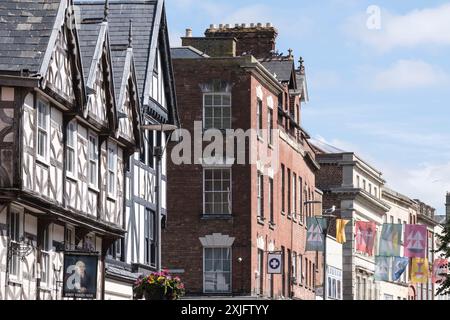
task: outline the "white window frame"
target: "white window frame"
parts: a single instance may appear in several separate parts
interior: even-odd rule
[[[107,150],[107,184],[107,189],[108,197],[115,199],[117,194],[117,145],[110,143],[108,143]],[[110,161],[111,153],[112,151],[112,156],[113,158],[112,163],[113,167],[111,169],[110,165]],[[113,177],[112,184],[113,184],[113,188],[111,191],[111,177]]]
[[[273,136],[273,128],[274,130],[273,121],[273,112],[274,114],[273,108],[268,107],[267,110],[268,111],[267,116],[267,120],[268,128],[267,126],[268,134],[268,145],[269,147],[273,146],[274,137]]]
[[[264,220],[264,175],[260,172],[258,170],[257,177],[257,215],[260,220]]]
[[[74,179],[77,179],[77,161],[78,157],[77,152],[78,144],[77,146],[78,139],[78,135],[77,124],[74,120],[67,125],[66,132],[67,137],[66,142],[66,176],[70,177]],[[73,152],[73,164],[72,162],[73,167],[73,171],[69,171],[68,169],[69,157],[69,152]],[[71,136],[73,140],[73,145],[69,145],[69,137]],[[73,126],[73,130],[71,133],[70,128],[72,126]]]
[[[10,215],[9,220],[9,234],[11,246],[16,246],[20,245],[20,240],[24,235],[24,213],[18,208],[11,206],[9,214]],[[18,255],[11,255],[11,259],[9,263],[10,263],[8,267],[9,271],[9,279],[18,282],[22,282],[22,261]],[[18,232],[17,239],[12,240],[11,229],[11,219],[13,214],[17,214],[18,228]],[[17,266],[17,272],[12,274],[12,266],[14,262]]]
[[[263,119],[263,113],[262,115],[263,107],[263,103],[262,99],[258,98],[257,99],[257,122],[256,126],[257,130],[257,134],[258,138],[262,139],[263,137],[262,133],[263,127],[262,129]]]
[[[296,283],[298,282],[297,275],[297,252],[293,251],[292,254],[291,262],[292,264],[292,273],[291,273],[295,280],[294,279],[294,283]]]
[[[231,293],[232,291],[233,286],[232,282],[233,272],[232,268],[233,266],[233,256],[232,247],[204,247],[203,250],[203,293],[208,294],[206,293],[213,294],[222,294]],[[216,272],[212,271],[208,271],[211,273],[229,273],[230,275],[230,279],[229,290],[227,291],[206,291],[206,283],[205,279],[206,269],[205,271],[206,263],[206,251],[207,249],[211,250],[224,249],[228,249],[230,253],[229,261],[230,265],[229,271],[224,271],[224,270]],[[213,260],[213,266],[214,264],[214,258]]]
[[[292,181],[291,180],[292,186],[292,197],[291,202],[292,200],[291,208],[292,212],[292,216],[294,220],[296,219],[297,209],[297,177],[296,173],[292,172],[292,177],[291,175]]]
[[[144,264],[150,266],[155,267],[157,262],[158,249],[157,244],[155,225],[156,223],[156,215],[155,211],[149,208],[145,208],[144,213],[144,253],[143,258]],[[152,261],[152,254],[151,250],[152,244],[155,248],[155,259],[156,260]]]
[[[36,103],[36,156],[38,160],[46,164],[50,163],[49,162],[50,154],[50,138],[51,134],[50,129],[50,123],[51,119],[50,114],[50,106],[49,102],[39,97]],[[44,155],[39,154],[39,134],[40,132],[44,133],[46,138],[45,143],[44,149],[45,153]],[[40,125],[39,117],[40,113],[40,106],[45,106],[45,115],[44,117],[46,122],[44,127]]]
[[[98,155],[98,138],[95,134],[89,133],[88,138],[88,183],[90,188],[95,188],[93,189],[98,190],[98,182],[99,184],[98,177],[99,164]],[[95,159],[91,157],[91,139],[92,137],[95,142],[95,151],[96,155]],[[91,183],[92,165],[94,162],[95,164],[95,169],[96,167],[95,174],[95,183]]]
[[[268,189],[269,197],[268,195],[269,214],[269,222],[273,224],[275,223],[275,216],[274,209],[275,211],[274,204],[274,179],[270,177],[269,178]]]
[[[211,129],[216,129],[221,130],[232,129],[232,97],[231,93],[225,92],[209,92],[203,94],[203,130],[205,131]],[[221,113],[222,115],[220,119],[221,124],[220,128],[217,128],[214,123],[216,118],[213,114],[210,118],[212,122],[210,126],[206,127],[206,108],[210,108],[213,110],[221,108]],[[229,123],[224,124],[223,110],[226,108],[230,109],[229,110]],[[212,101],[211,105],[206,106],[206,99],[207,95],[212,97]],[[221,104],[215,104],[214,99],[215,96],[220,96]],[[229,97],[229,105],[223,103],[223,97]]]
[[[298,274],[299,274],[297,283],[300,285],[304,284],[303,283],[304,276],[303,269],[303,256],[302,254],[298,254],[298,258],[299,262],[298,267]]]
[[[51,284],[51,276],[50,271],[51,273],[50,262],[50,256],[52,245],[52,230],[51,225],[50,223],[45,231],[47,236],[45,237],[44,235],[44,240],[43,247],[41,251],[41,283],[44,288],[49,288]],[[44,277],[44,273],[45,271],[45,275]]]
[[[219,166],[215,167],[204,167],[203,170],[203,215],[209,216],[222,215],[232,215],[232,186],[233,182],[232,169],[231,167],[226,167]],[[228,194],[228,213],[216,213],[206,212],[206,184],[205,186],[206,178],[206,171],[208,171],[209,170],[227,170],[229,171],[230,183]],[[225,191],[221,191],[219,192],[223,192]],[[214,193],[214,191],[211,192]],[[215,203],[214,201],[213,204]]]
[[[67,225],[65,226],[64,237],[64,245],[66,249],[66,250],[70,250],[74,249],[75,243],[75,228],[72,226]],[[68,236],[69,234],[69,238]]]

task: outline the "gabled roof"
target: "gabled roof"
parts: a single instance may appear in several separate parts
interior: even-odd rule
[[[113,77],[114,77],[115,95],[118,108],[120,107],[120,102],[121,104],[120,98],[121,90],[123,89],[122,84],[122,83],[124,79],[124,69],[126,61],[127,55],[127,50],[117,50],[117,49],[111,51],[113,67],[114,72]]]
[[[80,24],[80,28],[78,33],[79,37],[80,49],[82,58],[83,70],[83,75],[85,83],[87,85],[92,62],[99,37],[101,27],[101,23],[91,23],[87,24],[83,23],[84,24]]]
[[[35,0],[31,1],[1,0],[0,5],[0,71],[7,71],[16,73],[28,68],[31,74],[39,72],[48,46],[60,5],[61,0]]]
[[[133,24],[132,39],[133,37],[133,55],[135,64],[137,84],[141,107],[149,107],[151,115],[158,119],[162,119],[167,118],[169,122],[179,125],[174,82],[167,27],[166,22],[164,4],[164,0],[110,0],[108,20],[109,28],[109,36],[111,43],[112,50],[116,47],[126,46],[128,43],[128,31],[129,21],[131,20]],[[165,83],[168,90],[167,103],[168,101],[168,110],[162,110],[149,101],[152,81],[153,69],[158,46],[162,53],[162,61],[165,79]],[[104,15],[104,0],[75,0],[76,5],[80,7],[81,11],[81,15],[83,19],[101,19]]]
[[[112,48],[116,46],[128,46],[128,39],[129,21],[132,20],[133,24],[133,52],[136,69],[136,75],[139,93],[142,96],[144,88],[151,44],[153,26],[157,2],[148,0],[118,1],[110,0],[108,17],[109,35]],[[80,13],[83,20],[103,19],[104,15],[104,0],[95,1],[91,0],[85,1],[75,0],[75,4],[81,8]]]
[[[302,73],[300,70],[296,70],[296,75],[297,89],[300,90],[301,90],[301,98],[303,102],[308,102],[309,100],[308,88],[307,85],[306,76],[303,71]]]
[[[275,58],[268,58],[259,60],[262,65],[273,74],[275,74],[277,79],[281,82],[290,82],[293,76],[295,66],[294,61],[290,59],[274,57]]]

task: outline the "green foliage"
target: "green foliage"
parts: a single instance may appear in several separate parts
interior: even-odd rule
[[[440,244],[436,251],[436,252],[440,252],[442,253],[442,257],[448,259],[450,258],[450,218],[446,223],[442,235],[436,234]],[[446,279],[441,283],[437,292],[437,295],[441,295],[450,294],[450,275],[448,274],[447,273]]]

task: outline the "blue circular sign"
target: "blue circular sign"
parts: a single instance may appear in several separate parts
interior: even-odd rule
[[[269,264],[272,269],[277,269],[280,265],[280,260],[277,258],[272,258],[271,260],[270,258]]]

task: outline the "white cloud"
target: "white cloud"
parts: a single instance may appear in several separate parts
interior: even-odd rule
[[[442,86],[450,84],[450,75],[441,69],[437,67],[420,60],[399,60],[392,65],[387,69],[374,72],[373,81],[373,87],[378,90],[387,90],[410,89]]]
[[[438,46],[450,46],[450,2],[437,7],[424,9],[420,10],[416,9],[403,15],[396,15],[391,13],[386,10],[381,11],[381,30],[369,30],[366,23],[370,15],[363,14],[349,18],[344,27],[346,33],[356,38],[361,42],[372,47],[376,50],[385,52],[398,47],[403,47],[410,48],[415,47]]]
[[[388,186],[409,197],[415,199],[419,199],[437,209],[437,214],[445,214],[444,205],[446,192],[450,190],[450,162],[443,162],[439,163],[425,163],[412,168],[395,166],[387,164],[382,166],[385,178]]]

